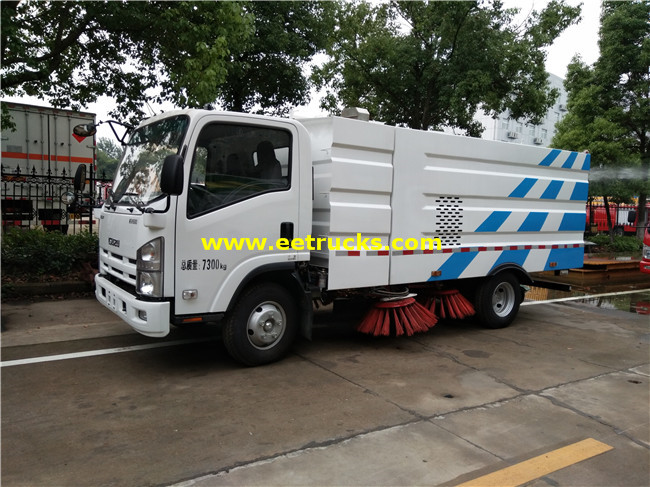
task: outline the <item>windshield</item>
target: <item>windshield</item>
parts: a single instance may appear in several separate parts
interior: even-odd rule
[[[123,158],[118,168],[113,185],[112,204],[133,205],[137,206],[146,205],[163,196],[160,186],[160,176],[164,160],[167,155],[179,153],[189,121],[186,116],[177,116],[161,120],[139,128],[133,133],[126,145]]]

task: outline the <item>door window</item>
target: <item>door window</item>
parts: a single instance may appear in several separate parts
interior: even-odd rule
[[[270,192],[287,190],[290,186],[291,170],[291,146],[292,138],[290,132],[280,129],[247,125],[213,123],[205,126],[201,131],[193,153],[188,195],[188,217],[194,217],[254,196]]]

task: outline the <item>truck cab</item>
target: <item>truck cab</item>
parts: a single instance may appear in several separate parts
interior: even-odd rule
[[[301,124],[293,120],[199,110],[184,110],[153,117],[135,129],[125,147],[125,153],[116,174],[112,193],[101,209],[99,273],[96,278],[96,295],[99,301],[119,315],[137,331],[147,336],[162,337],[169,333],[171,325],[220,320],[240,297],[251,300],[251,294],[268,296],[248,306],[261,309],[247,328],[248,338],[233,332],[230,340],[244,345],[229,344],[233,355],[253,354],[253,358],[243,357],[243,362],[268,361],[284,338],[296,333],[294,319],[289,330],[287,315],[300,312],[301,306],[286,289],[299,288],[298,281],[293,276],[299,263],[309,259],[309,252],[274,248],[276,240],[307,236],[311,227],[311,179],[309,138]],[[257,290],[261,282],[275,284],[271,292]]]

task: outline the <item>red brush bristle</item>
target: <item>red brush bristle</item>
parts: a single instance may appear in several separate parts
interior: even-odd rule
[[[474,315],[475,311],[471,303],[457,290],[447,290],[443,291],[437,291],[431,301],[430,310],[437,311],[441,318],[462,319]]]
[[[357,328],[358,332],[369,334],[374,332],[378,321],[382,315],[381,311],[377,308],[373,307],[367,313],[364,318],[360,323]]]
[[[415,333],[421,331],[426,331],[435,325],[437,318],[428,310],[410,297],[394,301],[388,301],[375,303],[358,326],[357,330],[363,333],[372,334],[376,336],[386,336],[390,335],[392,330],[398,336],[405,334],[410,336]]]
[[[382,318],[382,326],[377,328],[374,334],[376,336],[382,335],[383,336],[388,336],[390,333],[390,315],[386,310],[378,309],[379,313]]]

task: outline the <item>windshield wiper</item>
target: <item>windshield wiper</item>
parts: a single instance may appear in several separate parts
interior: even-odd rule
[[[138,193],[125,193],[121,196],[126,196],[130,197],[133,205],[142,213],[150,213],[154,211],[153,208],[147,207],[141,199]],[[133,209],[128,209],[131,211]]]

